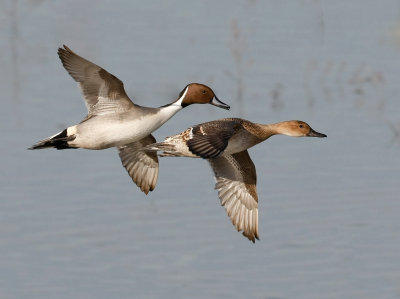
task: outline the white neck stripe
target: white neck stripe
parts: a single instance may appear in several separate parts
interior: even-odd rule
[[[177,105],[182,106],[182,102],[185,97],[187,92],[189,88],[189,86],[187,86],[183,94],[174,104],[175,105]]]

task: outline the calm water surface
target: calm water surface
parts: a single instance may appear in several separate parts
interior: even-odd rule
[[[156,4],[140,1],[97,1],[95,5],[74,1],[9,1],[0,2],[1,135],[0,266],[0,298],[328,298],[400,298],[400,180],[400,104],[399,100],[400,38],[400,6],[398,1],[217,1],[166,1]],[[124,81],[127,92],[137,104],[159,106],[172,101],[188,82],[202,82],[212,86],[219,98],[233,107],[229,112],[206,105],[187,107],[154,134],[159,139],[179,132],[191,125],[218,118],[236,116],[264,123],[295,119],[307,121],[314,129],[329,135],[326,139],[275,137],[249,151],[257,167],[260,207],[260,241],[253,245],[235,231],[219,202],[209,167],[205,161],[194,159],[161,159],[158,187],[147,197],[134,185],[122,167],[115,149],[101,151],[69,150],[26,151],[33,143],[81,120],[86,110],[76,85],[63,68],[56,54],[56,49],[64,43],[83,56],[104,67]]]

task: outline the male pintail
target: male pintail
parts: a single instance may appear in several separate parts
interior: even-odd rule
[[[80,87],[89,113],[79,124],[71,126],[62,131],[35,144],[30,149],[55,148],[60,149],[79,148],[99,150],[117,146],[122,163],[137,186],[146,194],[154,189],[158,178],[158,159],[155,153],[140,151],[141,148],[156,141],[151,133],[156,130],[181,109],[191,104],[211,104],[226,109],[231,107],[218,100],[212,89],[205,85],[196,83],[188,84],[180,93],[177,100],[169,104],[156,108],[144,107],[133,103],[125,92],[122,81],[99,66],[79,56],[64,45],[64,48],[58,48],[58,54],[64,67]]]

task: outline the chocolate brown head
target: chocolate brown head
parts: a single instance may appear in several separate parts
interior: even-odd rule
[[[230,109],[230,106],[224,103],[218,99],[211,88],[205,85],[197,83],[190,83],[183,89],[179,95],[179,100],[181,100],[180,106],[185,107],[191,104],[209,104],[228,110]]]

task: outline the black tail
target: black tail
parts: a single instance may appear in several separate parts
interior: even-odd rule
[[[55,148],[59,150],[64,149],[73,148],[68,145],[68,142],[76,138],[72,136],[68,137],[67,134],[67,129],[66,129],[61,132],[57,134],[45,139],[40,141],[28,149],[31,150],[49,148]]]

